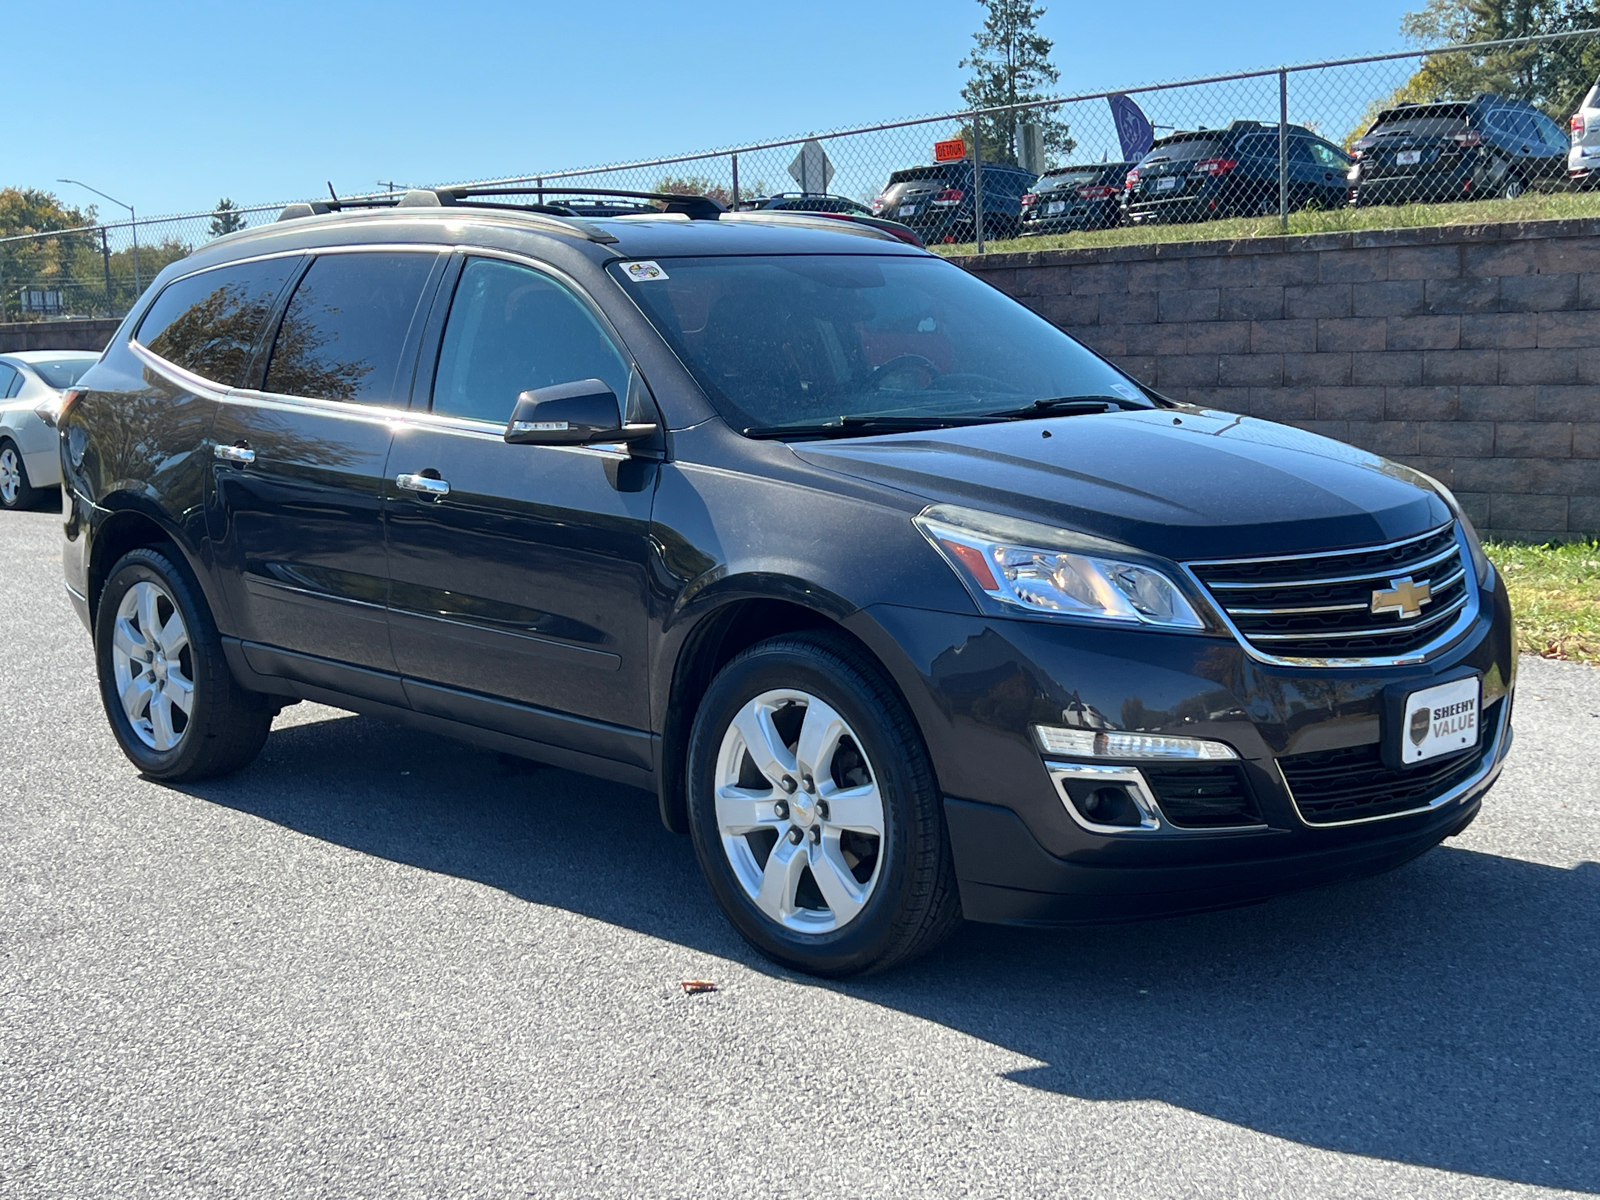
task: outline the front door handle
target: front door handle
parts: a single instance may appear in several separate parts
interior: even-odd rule
[[[402,473],[395,477],[396,484],[399,488],[436,498],[448,495],[451,489],[448,482],[422,474],[410,474]]]
[[[243,465],[247,465],[254,462],[256,457],[254,450],[245,445],[231,445],[215,444],[214,449],[214,455],[217,459]]]

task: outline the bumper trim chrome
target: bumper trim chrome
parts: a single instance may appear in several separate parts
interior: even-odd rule
[[[1438,810],[1458,801],[1466,794],[1493,783],[1502,768],[1508,745],[1512,693],[1508,691],[1501,701],[1502,707],[1489,745],[1483,754],[1479,769],[1468,778],[1426,804],[1396,812],[1333,822],[1312,823],[1305,819],[1288,781],[1278,768],[1279,780],[1294,807],[1296,815],[1307,829],[1316,830],[1332,829],[1389,820]]]

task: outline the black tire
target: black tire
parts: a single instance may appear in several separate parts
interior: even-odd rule
[[[695,717],[687,759],[689,816],[695,850],[714,896],[736,929],[755,949],[784,966],[827,978],[882,971],[930,950],[961,924],[961,914],[942,802],[923,740],[904,704],[869,657],[845,637],[823,632],[806,632],[769,639],[741,652],[715,677]],[[743,706],[766,691],[797,688],[831,705],[857,734],[883,799],[885,826],[877,884],[857,915],[840,929],[815,934],[792,931],[760,910],[739,881],[721,841],[716,814],[715,773],[724,734]]]
[[[1499,198],[1508,199],[1516,199],[1528,190],[1527,183],[1516,170],[1508,170],[1498,189],[1497,194]]]
[[[142,547],[125,554],[113,567],[99,601],[95,623],[95,656],[103,705],[121,750],[143,774],[167,782],[189,782],[224,775],[244,767],[257,757],[270,731],[274,708],[268,697],[240,687],[227,665],[219,632],[197,583],[175,553]],[[119,695],[112,654],[118,610],[126,594],[141,581],[155,583],[178,609],[188,633],[187,671],[193,687],[190,715],[176,745],[164,751],[151,747],[136,733]]]
[[[0,438],[0,459],[4,459],[4,466],[16,474],[17,482],[8,499],[5,488],[0,488],[0,507],[10,511],[21,511],[30,509],[37,499],[38,490],[31,485],[21,451],[10,438]]]

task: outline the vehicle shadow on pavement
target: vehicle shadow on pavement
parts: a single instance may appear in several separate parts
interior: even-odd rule
[[[1531,1184],[1600,1192],[1600,865],[1563,870],[1446,846],[1389,875],[1220,913],[1111,927],[1041,931],[969,927],[930,957],[884,976],[821,986],[941,1024],[1039,1061],[1010,1077],[1021,1085],[1092,1100],[1153,1099],[1308,1146]],[[361,718],[347,717],[279,727],[258,763],[235,777],[183,789],[204,799],[370,855],[486,884],[531,902],[560,908],[780,974],[746,947],[718,913],[701,881],[689,841],[663,831],[650,795]]]

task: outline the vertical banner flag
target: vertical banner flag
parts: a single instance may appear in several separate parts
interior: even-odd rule
[[[1116,94],[1108,98],[1123,155],[1124,161],[1137,162],[1151,150],[1154,141],[1153,128],[1138,104],[1126,95]]]

